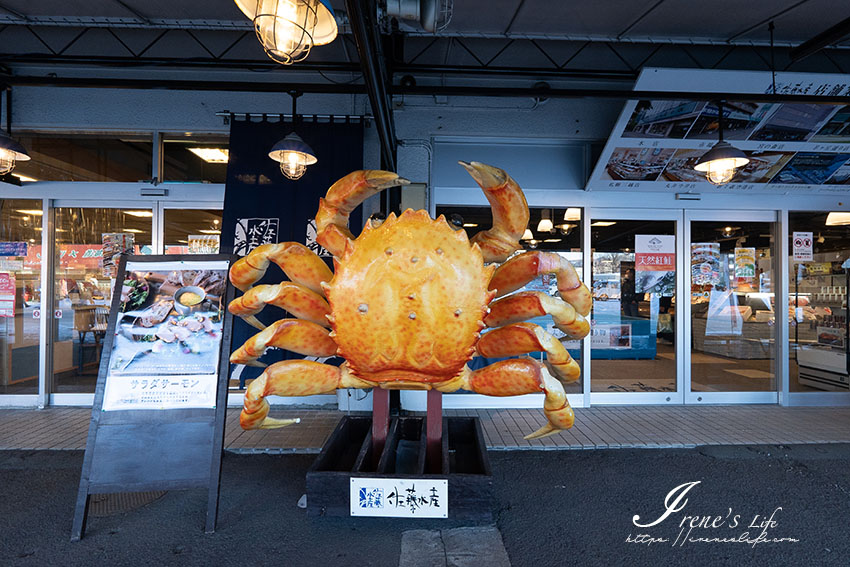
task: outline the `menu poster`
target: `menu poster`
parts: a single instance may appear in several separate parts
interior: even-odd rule
[[[0,272],[0,317],[14,318],[15,314],[14,305],[16,285],[16,278],[14,273]]]
[[[194,408],[214,408],[223,328],[228,261],[211,261],[186,261],[138,262],[128,261],[123,280],[112,348],[109,357],[103,405],[103,411],[139,409]]]
[[[691,243],[691,262],[692,282],[694,285],[709,286],[715,286],[721,283],[721,276],[722,268],[720,258],[720,247],[719,243],[713,242],[705,243]]]
[[[122,254],[132,254],[134,250],[134,235],[131,233],[102,233],[102,264],[103,276],[111,278],[115,277],[119,260]]]
[[[666,297],[673,297],[675,290],[675,235],[635,235],[635,247],[636,293],[654,293]]]
[[[755,248],[745,248],[737,247],[734,249],[735,265],[735,277],[739,285],[744,284],[753,284],[755,277]]]

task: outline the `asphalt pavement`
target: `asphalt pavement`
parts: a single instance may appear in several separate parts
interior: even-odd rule
[[[709,447],[675,450],[605,450],[490,452],[494,483],[493,522],[310,517],[296,504],[305,490],[305,475],[314,455],[224,455],[218,528],[215,534],[203,534],[206,491],[173,491],[140,508],[104,517],[90,517],[84,540],[72,544],[69,538],[83,455],[80,451],[0,451],[0,565],[105,565],[165,565],[398,566],[403,532],[410,530],[443,530],[473,525],[498,527],[512,566],[619,565],[847,565],[850,554],[850,445],[822,445]]]

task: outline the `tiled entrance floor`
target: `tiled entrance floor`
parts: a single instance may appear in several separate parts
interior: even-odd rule
[[[850,442],[850,408],[823,408],[746,405],[742,406],[606,406],[576,410],[576,425],[570,430],[541,440],[525,441],[522,436],[539,428],[545,419],[540,409],[461,410],[445,410],[447,415],[479,416],[488,448],[494,450],[536,449],[663,448],[729,444],[785,444]],[[84,449],[91,413],[90,408],[51,408],[43,410],[0,409],[0,449]],[[344,413],[333,410],[298,409],[273,410],[274,417],[301,417],[301,423],[277,430],[242,431],[238,423],[238,408],[228,409],[225,442],[226,449],[238,452],[290,452],[309,453],[318,451]]]

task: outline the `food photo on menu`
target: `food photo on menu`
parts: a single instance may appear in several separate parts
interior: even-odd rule
[[[128,269],[121,290],[120,302],[115,329],[115,339],[109,364],[110,375],[160,375],[213,374],[217,373],[223,320],[223,298],[226,287],[226,270],[197,270],[145,271]]]

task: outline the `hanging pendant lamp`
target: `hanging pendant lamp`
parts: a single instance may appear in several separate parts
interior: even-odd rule
[[[709,182],[716,185],[723,185],[732,180],[738,168],[747,164],[749,159],[744,152],[723,140],[723,106],[721,100],[717,103],[718,113],[718,121],[719,141],[707,152],[701,156],[694,167],[695,170],[704,173]]]
[[[270,158],[279,162],[281,171],[286,178],[297,181],[305,173],[307,166],[318,163],[312,148],[294,131],[273,145],[269,154]],[[292,109],[293,129],[298,124],[298,117],[296,113],[296,98],[302,94],[292,90]]]
[[[4,133],[0,132],[0,175],[4,175],[9,173],[15,168],[17,161],[26,161],[31,159],[26,150],[23,146]]]
[[[329,0],[235,0],[236,5],[254,24],[255,32],[267,55],[276,62],[287,65],[304,60],[314,45],[326,45],[336,38],[338,30],[333,10]]]

